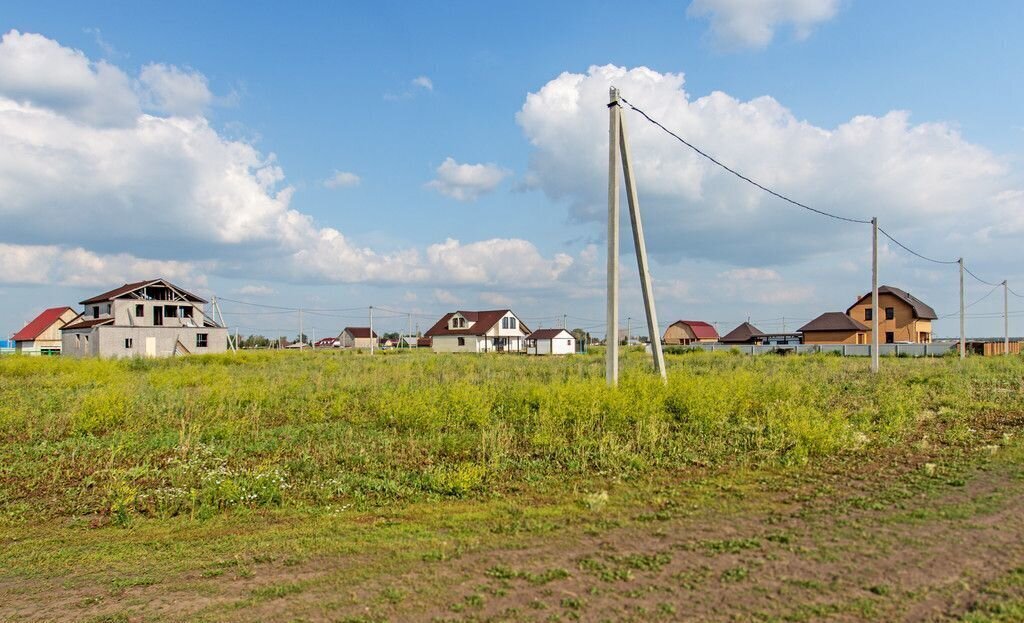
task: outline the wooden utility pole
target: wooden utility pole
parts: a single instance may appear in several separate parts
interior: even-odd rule
[[[877,217],[871,218],[872,230],[872,333],[871,356],[871,371],[876,374],[879,370],[879,312],[878,289],[878,224]]]
[[[964,273],[964,262],[962,257],[958,259],[959,271],[960,310],[959,311],[960,326],[959,355],[962,361],[966,355],[965,332],[965,296]]]
[[[636,185],[624,120],[622,116],[618,90],[613,86],[610,91],[609,179],[608,331],[610,335],[614,335],[615,349],[609,348],[607,353],[606,376],[609,384],[617,385],[618,375],[617,320],[618,304],[619,216],[618,159],[621,154],[623,174],[625,181],[635,250],[655,371],[664,379],[667,379],[651,279]]]

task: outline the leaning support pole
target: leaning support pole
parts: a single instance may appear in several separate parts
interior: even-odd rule
[[[620,132],[620,111],[618,90],[612,86],[610,90],[609,117],[609,165],[608,188],[607,308],[606,331],[606,382],[612,386],[616,386],[618,381],[618,315],[619,291],[618,287],[619,233],[619,216],[620,212],[618,178],[618,144]]]
[[[959,282],[960,302],[959,315],[960,327],[959,350],[959,356],[962,361],[966,355],[965,330],[965,296],[964,273],[964,262],[962,257],[958,259],[959,269]]]
[[[872,229],[872,326],[871,363],[871,371],[876,374],[879,370],[879,312],[878,289],[878,221],[876,216],[871,219]]]
[[[641,218],[635,181],[632,168],[625,123],[621,116],[621,110],[617,105],[614,112],[620,115],[619,128],[619,141],[634,243],[644,303],[650,344],[651,344],[655,371],[660,375],[663,381],[667,381],[666,371],[659,327],[657,317]]]

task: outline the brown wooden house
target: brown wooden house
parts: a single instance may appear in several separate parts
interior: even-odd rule
[[[880,286],[878,290],[879,294],[879,343],[909,342],[914,343],[930,343],[932,339],[932,320],[937,319],[937,315],[934,309],[905,291],[891,286]],[[872,308],[871,293],[869,292],[857,300],[846,312],[854,320],[861,322],[867,327],[867,343],[871,343]]]
[[[663,343],[667,345],[687,345],[695,343],[716,343],[719,339],[719,335],[712,325],[704,321],[684,320],[678,320],[668,326],[662,337]]]

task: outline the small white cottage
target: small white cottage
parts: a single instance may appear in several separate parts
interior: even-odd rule
[[[527,354],[536,355],[551,355],[574,354],[576,350],[576,338],[566,329],[555,328],[553,329],[539,329],[527,336]]]

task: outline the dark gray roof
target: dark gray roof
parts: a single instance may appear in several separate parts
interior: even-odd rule
[[[762,338],[767,335],[748,322],[744,322],[724,336],[719,339],[724,343],[745,343],[757,338]]]
[[[885,285],[878,287],[879,294],[890,294],[902,300],[906,303],[911,306],[915,318],[924,319],[938,319],[937,314],[933,308],[907,292],[901,289],[892,286]],[[847,314],[855,306],[862,303],[866,299],[870,300],[871,292],[860,297],[851,307],[847,309]]]
[[[800,332],[826,331],[868,331],[868,327],[842,312],[827,312],[822,314],[799,329]]]

